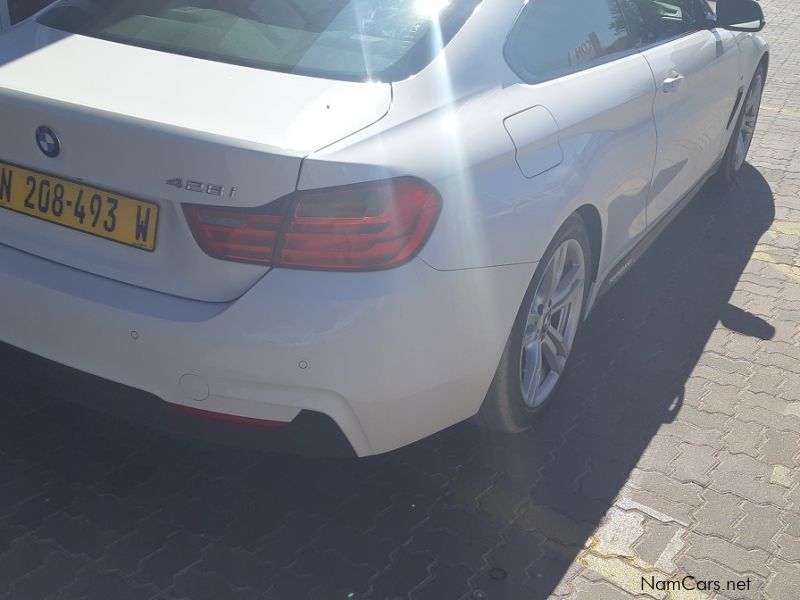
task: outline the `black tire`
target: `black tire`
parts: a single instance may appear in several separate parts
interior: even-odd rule
[[[732,129],[730,139],[721,163],[714,178],[714,182],[719,189],[727,189],[734,186],[738,179],[741,167],[744,163],[737,165],[736,156],[736,147],[740,131],[745,114],[746,103],[747,99],[759,78],[761,78],[762,88],[766,77],[766,66],[762,63],[756,70],[748,88],[742,99],[738,117]]]
[[[584,286],[583,299],[576,340],[580,334],[580,330],[585,314],[591,275],[591,246],[584,222],[578,214],[572,214],[558,231],[538,265],[521,304],[505,348],[489,390],[478,415],[478,419],[481,424],[493,430],[510,433],[518,433],[530,428],[538,416],[551,405],[564,378],[563,374],[544,403],[532,410],[525,404],[520,387],[520,367],[522,338],[530,305],[548,264],[556,249],[565,241],[573,239],[579,243],[583,251],[586,268],[586,282]],[[568,371],[572,358],[570,354],[563,371]]]

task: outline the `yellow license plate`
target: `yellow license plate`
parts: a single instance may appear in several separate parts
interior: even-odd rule
[[[5,163],[0,161],[0,207],[28,215],[90,234],[148,251],[155,249],[159,209],[157,204],[145,202]]]

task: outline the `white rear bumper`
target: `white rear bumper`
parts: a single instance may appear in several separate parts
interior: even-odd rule
[[[388,451],[427,436],[476,413],[489,385],[522,296],[535,266],[531,264],[448,272],[435,271],[418,259],[398,269],[372,273],[333,273],[274,269],[238,300],[225,304],[205,303],[168,296],[81,272],[0,245],[0,340],[55,361],[153,394],[166,401],[214,412],[275,421],[290,421],[303,409],[331,416],[360,456]]]

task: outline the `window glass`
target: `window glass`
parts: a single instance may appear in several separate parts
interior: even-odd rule
[[[55,0],[9,0],[8,5],[10,20],[12,25],[31,16],[53,2]]]
[[[65,0],[39,19],[40,23],[60,30],[163,51],[265,69],[342,79],[363,80],[394,80],[407,77],[424,67],[454,35],[472,13],[481,0],[94,0]]]
[[[654,0],[619,0],[624,10],[626,19],[630,27],[632,33],[640,43],[645,44],[653,43],[699,29],[706,16],[697,0],[669,0],[665,2]]]
[[[599,63],[615,53],[631,48],[634,44],[627,29],[624,16],[616,0],[536,0],[526,5],[513,28],[506,46],[506,55],[510,65],[525,79],[531,81],[541,81]]]

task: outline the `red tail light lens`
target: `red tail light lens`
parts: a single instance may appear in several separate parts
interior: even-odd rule
[[[428,238],[440,212],[441,198],[432,186],[412,176],[395,179],[301,192],[257,209],[229,209],[196,205],[184,205],[184,210],[197,242],[211,256],[224,259],[294,268],[359,271],[386,269],[405,263],[417,253]]]
[[[266,265],[272,264],[274,251],[280,230],[285,218],[288,203],[286,199],[282,199],[257,209],[246,209],[187,204],[183,205],[183,210],[196,241],[205,252],[213,257],[226,260]]]
[[[439,213],[441,201],[438,192],[426,183],[411,177],[297,193],[287,226],[276,254],[276,264],[288,267],[353,270],[366,270],[390,268],[405,262],[415,255],[427,239]]]

